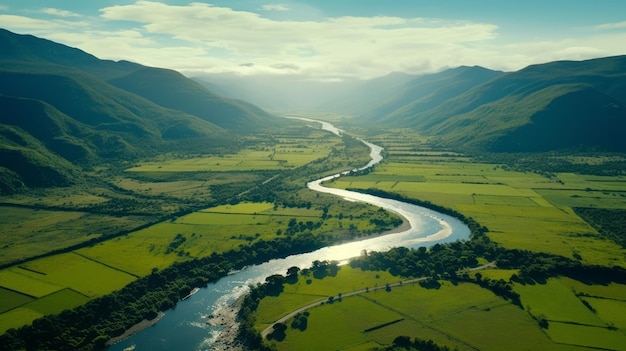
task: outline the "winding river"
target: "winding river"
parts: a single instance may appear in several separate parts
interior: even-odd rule
[[[360,254],[362,250],[373,251],[386,251],[393,247],[403,246],[412,248],[422,246],[454,241],[469,238],[469,228],[456,218],[414,205],[398,201],[345,190],[323,187],[322,182],[350,173],[346,172],[313,181],[307,184],[309,189],[339,196],[349,201],[365,202],[399,214],[410,224],[410,228],[401,232],[324,248],[308,253],[290,256],[283,259],[277,259],[236,272],[208,285],[189,298],[180,302],[172,309],[167,311],[157,324],[110,347],[110,351],[136,350],[212,350],[218,348],[223,327],[218,324],[209,325],[207,321],[211,315],[227,315],[233,302],[247,292],[249,285],[263,282],[266,277],[273,274],[284,274],[290,266],[309,267],[314,260],[330,260],[345,261]],[[382,147],[360,140],[371,148],[371,161],[360,170],[371,167],[382,160]],[[329,123],[300,118],[309,122],[322,123],[322,129],[339,135],[343,132]]]

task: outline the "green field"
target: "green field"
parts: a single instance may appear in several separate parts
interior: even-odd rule
[[[454,159],[450,160],[420,158],[396,163],[392,153],[390,161],[376,167],[375,171],[365,176],[341,178],[331,183],[332,187],[365,189],[374,188],[433,203],[454,209],[473,218],[488,228],[491,239],[508,248],[518,248],[551,253],[568,257],[581,256],[584,261],[594,264],[626,266],[623,248],[616,244],[599,236],[596,230],[590,226],[574,213],[571,207],[626,208],[624,181],[615,181],[614,177],[582,176],[569,173],[562,173],[550,178],[538,174],[511,171],[492,164],[459,162]],[[401,181],[391,181],[396,175]],[[411,177],[421,177],[417,182]]]
[[[52,250],[61,249],[119,231],[132,229],[147,219],[136,216],[116,216],[75,211],[58,211],[2,206],[3,215],[0,219],[0,228],[3,234],[0,238],[0,247],[4,253],[0,256],[0,264],[5,264],[47,253]]]
[[[301,276],[295,284],[286,284],[283,292],[279,297],[269,296],[263,299],[260,304],[257,311],[258,316],[257,318],[259,331],[269,326],[277,319],[276,316],[280,317],[297,308],[330,296],[335,296],[339,293],[346,293],[372,287],[383,286],[388,283],[394,283],[400,280],[387,272],[381,272],[363,271],[359,269],[353,269],[348,266],[343,266],[336,277],[321,279],[316,279],[311,276],[307,277]]]
[[[416,284],[405,284],[401,287],[394,287],[388,292],[384,290],[372,291],[351,297],[344,297],[342,301],[311,308],[306,330],[302,331],[288,327],[284,341],[267,341],[279,350],[306,350],[323,349],[346,350],[365,350],[372,345],[390,344],[397,335],[404,335],[432,340],[439,344],[462,350],[520,350],[537,349],[568,350],[567,346],[554,343],[541,329],[528,313],[474,284],[462,283],[455,285],[446,282],[438,289],[425,289]],[[356,281],[363,282],[359,286],[380,284],[384,281],[394,282],[399,278],[387,276],[387,272],[365,272],[344,265],[336,277],[327,277],[323,279],[313,279],[310,284],[303,283],[304,277],[300,277],[297,284],[285,284],[285,291],[277,297],[267,297],[261,300],[257,315],[257,329],[262,330],[290,310],[297,308],[319,298],[319,294],[353,290]]]
[[[331,206],[330,214],[344,212],[353,214],[353,219],[348,218],[340,219],[336,217],[321,221],[322,210],[317,208],[274,208],[273,204],[265,203],[242,203],[235,205],[226,205],[205,209],[179,218],[173,221],[164,222],[136,232],[131,235],[120,237],[77,251],[81,254],[94,260],[140,276],[149,274],[153,268],[165,268],[174,262],[188,259],[192,257],[205,257],[212,253],[230,250],[260,240],[270,240],[281,236],[280,232],[286,232],[291,218],[297,222],[308,223],[321,222],[321,227],[313,230],[313,234],[332,233],[348,235],[350,224],[363,231],[375,231],[376,227],[369,222],[369,218],[389,215],[355,203],[342,202]],[[185,241],[172,252],[167,253],[168,248],[177,234],[184,236]],[[126,258],[133,257],[132,261]]]
[[[36,299],[34,297],[23,294],[3,288],[0,288],[0,314],[34,300]]]
[[[273,170],[284,170],[296,168],[326,156],[336,147],[340,146],[340,140],[326,132],[315,130],[309,130],[308,135],[296,136],[283,135],[273,139],[273,143],[257,144],[233,154],[213,155],[181,158],[175,155],[164,155],[157,159],[140,163],[126,170],[130,172],[219,172]]]
[[[341,201],[329,206],[329,214],[335,214],[325,220],[321,220],[322,210],[315,206],[303,208],[276,207],[271,203],[242,203],[235,205],[225,205],[209,208],[169,221],[154,225],[142,230],[68,253],[35,260],[0,271],[0,289],[6,297],[6,313],[0,313],[0,319],[8,319],[0,325],[18,326],[32,316],[38,317],[51,311],[45,307],[52,301],[54,305],[72,307],[85,303],[87,297],[73,298],[67,292],[74,291],[90,298],[104,295],[121,288],[138,277],[150,274],[154,268],[163,269],[175,262],[238,248],[259,240],[271,240],[286,234],[291,220],[306,226],[319,222],[319,227],[311,229],[314,235],[330,235],[349,239],[354,231],[375,232],[377,227],[369,222],[370,218],[389,218],[389,214],[361,204]],[[37,299],[30,302],[34,307],[30,309],[20,303],[23,296],[31,296]],[[184,237],[184,241],[171,250],[177,236]],[[341,218],[341,213],[349,213],[352,215]],[[51,296],[57,296],[54,301]]]
[[[549,279],[546,284],[534,285],[516,285],[515,289],[522,297],[522,301],[530,315],[548,320],[549,326],[546,332],[556,343],[620,350],[626,345],[626,336],[624,332],[626,328],[626,294],[626,285],[619,284],[601,285],[589,285],[567,278]],[[586,306],[585,301],[593,310]]]
[[[295,349],[314,342],[314,338],[327,340],[339,350],[364,350],[373,345],[389,345],[398,334],[432,340],[439,344],[462,350],[542,349],[561,350],[597,348],[623,350],[626,340],[624,325],[626,286],[614,283],[607,286],[589,285],[567,278],[549,279],[546,284],[524,285],[516,284],[515,291],[519,293],[525,311],[472,284],[451,285],[447,282],[441,289],[433,290],[406,286],[386,294],[376,293],[376,309],[384,306],[395,312],[401,312],[404,319],[396,324],[367,333],[361,331],[356,318],[367,319],[355,310],[368,309],[363,302],[353,303],[333,316],[330,312],[315,311],[335,308],[335,304],[312,309],[308,324],[332,324],[332,328],[315,330],[319,333],[289,329],[283,342],[271,341],[279,350]],[[591,176],[569,173],[543,174],[515,171],[499,165],[473,162],[461,155],[430,151],[414,139],[413,146],[409,146],[411,138],[391,137],[387,135],[373,142],[384,145],[389,159],[367,175],[343,177],[326,184],[337,188],[378,189],[448,207],[474,219],[489,229],[488,236],[502,246],[560,255],[581,260],[585,263],[626,267],[625,250],[614,242],[599,235],[596,230],[574,213],[571,207],[591,207],[613,209],[626,209],[626,177]],[[285,314],[282,309],[265,307],[272,306],[305,304],[316,297],[315,290],[300,295],[287,286],[279,297],[267,297],[260,304],[257,323],[260,330],[272,321],[270,310],[276,315]],[[517,270],[488,269],[480,272],[485,278],[508,281]],[[311,285],[318,287],[333,284],[329,278]],[[542,329],[538,323],[541,318],[548,321],[549,329]],[[331,322],[331,318],[340,318],[342,326]],[[365,294],[359,299],[370,299],[373,294]]]

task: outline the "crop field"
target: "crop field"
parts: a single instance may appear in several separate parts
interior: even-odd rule
[[[156,159],[138,164],[126,170],[129,172],[218,172],[272,170],[282,170],[296,168],[328,155],[334,147],[340,146],[341,140],[325,132],[317,130],[310,130],[306,136],[290,136],[286,134],[273,139],[271,143],[257,144],[233,154],[190,157],[182,159],[173,155],[164,155]]]
[[[0,288],[0,313],[3,313],[16,307],[27,303],[35,299],[31,296],[25,295],[20,293],[3,288]]]
[[[19,307],[1,314],[0,315],[0,333],[4,333],[7,329],[15,328],[32,323],[32,321],[43,316],[43,315],[39,313],[29,309]]]
[[[0,313],[0,331],[30,323],[34,319],[50,313],[58,313],[66,309],[81,305],[93,297],[104,295],[120,288],[132,281],[135,277],[84,258],[71,252],[31,261],[25,264],[0,271],[0,294],[9,300],[3,300],[6,310]],[[29,295],[31,300],[26,301]]]
[[[205,257],[214,252],[225,251],[247,245],[256,240],[272,240],[287,230],[289,221],[293,218],[298,222],[313,224],[321,220],[322,210],[314,208],[274,208],[272,203],[241,203],[236,205],[225,205],[206,209],[183,216],[173,221],[160,223],[151,227],[86,248],[78,250],[79,253],[94,260],[140,276],[149,274],[153,268],[165,268],[174,262],[195,257]],[[373,231],[377,228],[368,221],[375,215],[383,215],[370,208],[358,204],[341,202],[330,207],[329,213],[338,213],[342,211],[353,214],[353,220],[347,217],[342,219],[335,216],[322,222],[321,226],[311,232],[320,233],[347,231],[351,224],[357,229],[364,231]],[[168,248],[178,233],[185,238],[183,243],[168,252]]]
[[[38,299],[31,298],[26,300],[25,295],[18,297],[14,294],[9,297],[5,292],[8,290],[0,288],[0,308],[11,307],[6,310],[0,309],[0,334],[8,329],[18,327],[31,322],[36,318],[50,314],[56,314],[68,309],[79,306],[87,302],[89,298],[77,292],[70,289],[63,289]]]
[[[122,287],[136,278],[124,272],[106,266],[83,257],[74,253],[67,253],[44,258],[28,262],[18,267],[9,268],[9,270],[21,270],[21,274],[25,275],[35,280],[42,281],[70,288],[84,295],[92,297],[104,295]]]
[[[288,327],[285,340],[268,342],[280,350],[325,349],[323,343],[330,348],[338,350],[365,350],[370,345],[390,344],[396,336],[401,335],[430,339],[439,344],[462,350],[516,350],[539,349],[567,350],[567,347],[556,344],[543,333],[535,321],[524,311],[474,284],[464,283],[455,285],[446,282],[438,289],[425,289],[416,284],[405,284],[400,287],[393,287],[389,292],[381,290],[364,293],[310,309],[306,331],[302,331]],[[266,297],[260,303],[257,316],[257,328],[261,330],[290,310],[296,309],[318,298],[317,292],[325,292],[336,296],[339,291],[348,292],[356,281],[363,280],[364,284],[372,286],[382,280],[393,282],[398,279],[390,276],[383,277],[388,272],[365,272],[344,266],[335,277],[327,277],[323,279],[313,279],[310,284],[302,283],[305,277],[300,277],[297,284],[285,284],[285,290],[277,297]]]
[[[136,227],[143,220],[133,216],[113,216],[87,213],[76,211],[53,211],[6,206],[2,206],[2,214],[0,218],[0,230],[3,234],[0,238],[0,248],[4,252],[0,257],[0,264],[6,264],[21,259],[31,257],[87,241],[105,234],[109,234],[112,230],[123,230]]]
[[[323,279],[316,279],[311,276],[307,277],[299,275],[297,283],[291,284],[286,284],[283,291],[280,296],[268,296],[261,301],[257,310],[257,318],[259,331],[264,329],[276,320],[276,316],[282,316],[295,309],[308,304],[330,296],[335,296],[339,293],[345,293],[359,290],[371,287],[383,286],[388,283],[394,283],[399,281],[398,277],[393,277],[389,272],[383,272],[363,271],[359,269],[354,269],[349,266],[342,266],[336,277],[330,277]]]
[[[87,302],[90,299],[86,296],[70,289],[64,289],[44,297],[23,305],[21,307],[30,309],[43,315],[60,313],[64,310],[79,306]]]
[[[507,170],[499,165],[476,163],[460,162],[453,157],[447,160],[443,157],[428,160],[425,156],[408,161],[405,156],[402,162],[398,162],[392,149],[389,162],[378,165],[373,173],[357,177],[343,177],[329,184],[334,187],[363,189],[374,188],[449,207],[475,219],[490,230],[489,235],[493,240],[508,248],[515,248],[546,252],[568,257],[581,256],[587,263],[625,266],[624,249],[613,242],[603,238],[595,230],[572,211],[571,207],[626,208],[626,183],[619,177],[586,176],[569,173],[560,173],[550,178],[534,173],[527,173]]]
[[[390,215],[360,204],[340,201],[329,206],[331,218],[321,221],[322,209],[314,207],[304,208],[274,207],[273,203],[244,203],[212,207],[123,236],[69,253],[57,255],[32,261],[0,271],[0,285],[6,312],[0,314],[0,325],[19,326],[50,311],[56,306],[65,308],[75,303],[80,304],[89,298],[100,296],[122,287],[139,276],[150,274],[153,268],[165,268],[175,262],[248,245],[256,240],[276,238],[287,230],[289,222],[302,223],[306,227],[320,221],[322,226],[311,231],[315,234],[335,233],[348,236],[350,227],[364,231],[373,231],[377,228],[369,222],[370,218],[385,218]],[[341,218],[342,211],[353,215]],[[29,300],[33,300],[22,305],[23,300]],[[73,293],[83,295],[71,297]],[[33,308],[26,308],[32,304]]]
[[[400,314],[361,298],[352,297],[332,304],[328,304],[312,309],[308,318],[308,328],[303,332],[296,330],[290,329],[285,340],[277,344],[279,350],[336,350],[368,342],[369,338],[364,330],[403,318]]]
[[[549,324],[546,333],[557,343],[609,349],[621,349],[626,343],[623,312],[626,312],[626,301],[623,294],[620,300],[608,299],[604,297],[582,297],[590,293],[582,291],[577,295],[573,287],[584,287],[582,283],[566,278],[553,278],[548,280],[546,284],[528,285],[516,285],[515,290],[521,295],[522,301],[528,313],[535,317],[547,320]],[[611,286],[590,286],[589,288],[602,295],[612,296],[621,293],[626,287],[625,285],[611,284]],[[585,306],[584,300],[590,307]]]

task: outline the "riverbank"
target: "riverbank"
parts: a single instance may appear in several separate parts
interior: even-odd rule
[[[110,346],[132,336],[133,335],[138,333],[149,327],[154,325],[165,315],[163,312],[159,312],[157,316],[150,320],[145,319],[129,328],[121,335],[117,337],[112,338],[106,342],[106,346]]]
[[[198,298],[209,312],[210,318],[202,317],[202,322],[198,322],[198,305],[184,304],[167,312],[167,317],[158,325],[125,342],[150,347],[154,350],[171,350],[173,344],[178,348],[190,349],[199,347],[212,350],[233,350],[237,351],[247,349],[237,339],[241,327],[237,320],[240,307],[232,302],[246,292],[245,287],[263,282],[264,278],[273,274],[283,274],[292,266],[305,267],[310,266],[314,260],[344,261],[360,255],[363,251],[385,251],[393,247],[410,246],[410,241],[418,239],[422,242],[436,240],[435,238],[447,238],[451,231],[455,233],[459,224],[454,221],[447,223],[442,222],[447,216],[428,211],[412,203],[342,189],[328,188],[321,186],[321,182],[340,176],[334,175],[307,183],[307,187],[311,190],[335,195],[348,201],[357,201],[367,203],[391,211],[403,219],[399,226],[376,233],[354,237],[332,246],[327,246],[311,252],[273,259],[261,264],[247,267],[224,277],[210,284],[210,288],[202,289],[198,292]],[[115,351],[121,351],[121,344],[111,349]],[[374,153],[379,157],[381,148],[377,148]],[[434,233],[424,240],[423,234]]]

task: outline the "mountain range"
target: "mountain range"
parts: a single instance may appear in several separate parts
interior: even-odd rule
[[[235,136],[278,125],[282,120],[244,101],[218,96],[198,83],[175,71],[143,66],[132,62],[101,60],[80,50],[29,35],[21,35],[0,29],[0,107],[0,193],[9,193],[22,186],[67,185],[80,174],[79,167],[99,162],[104,159],[130,159],[160,151],[187,150],[209,150],[216,147],[225,148],[237,141]]]
[[[581,61],[563,61],[529,66],[517,72],[498,72],[479,67],[461,67],[426,76],[418,77],[395,89],[395,95],[369,112],[359,114],[356,118],[359,123],[379,126],[413,128],[426,135],[436,136],[439,143],[445,146],[459,149],[494,152],[537,152],[559,150],[593,150],[615,152],[626,152],[626,55]]]
[[[396,73],[370,80],[346,80],[342,82],[316,82],[282,78],[208,76],[191,79],[173,70],[145,66],[127,61],[101,60],[81,50],[29,35],[21,35],[0,29],[0,126],[0,194],[11,193],[24,187],[68,185],[81,176],[83,168],[107,160],[132,160],[161,152],[182,151],[200,152],[235,147],[239,136],[282,125],[285,121],[240,98],[245,98],[267,108],[332,112],[350,116],[340,122],[377,130],[388,128],[412,128],[442,147],[470,152],[519,152],[574,151],[626,152],[626,55],[581,61],[562,61],[533,65],[515,72],[500,72],[477,66],[462,66],[420,76]]]

